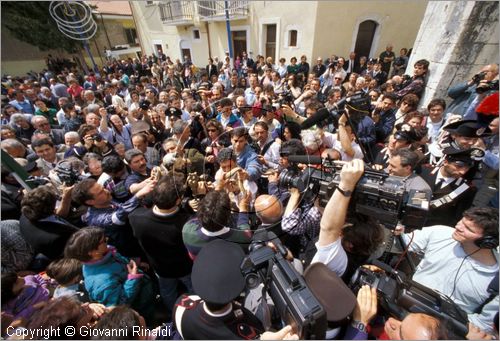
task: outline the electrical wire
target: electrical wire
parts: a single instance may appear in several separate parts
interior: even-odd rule
[[[394,270],[397,270],[398,267],[403,258],[406,254],[407,253],[412,242],[414,238],[414,231],[413,233],[412,231],[410,240],[405,249],[399,258],[395,266],[394,265]]]
[[[453,289],[449,297],[452,297],[456,289],[456,286],[459,272],[464,263],[466,259],[476,253],[481,250],[480,248],[475,251],[471,253],[466,255],[462,261],[458,269],[457,270],[454,280]]]

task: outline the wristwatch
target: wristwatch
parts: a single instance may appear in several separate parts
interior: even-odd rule
[[[351,197],[352,193],[352,191],[348,190],[344,190],[339,187],[341,186],[338,186],[337,189],[344,197]]]
[[[354,320],[351,323],[352,327],[353,327],[360,331],[364,333],[367,333],[366,326],[363,322]]]

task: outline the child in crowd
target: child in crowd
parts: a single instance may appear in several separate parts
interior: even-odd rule
[[[1,290],[2,312],[12,316],[13,320],[21,318],[29,319],[36,310],[38,303],[44,302],[50,300],[50,282],[39,275],[30,275],[23,277],[19,277],[15,272],[11,272],[2,274],[1,281]]]
[[[82,278],[82,265],[80,261],[72,258],[64,258],[59,260],[54,261],[47,266],[46,273],[47,275],[57,281],[58,285],[54,291],[53,298],[57,298],[66,296],[74,298],[81,302],[88,302],[89,300],[88,294],[83,285]]]
[[[125,304],[129,305],[136,310],[148,320],[154,309],[154,293],[151,279],[140,270],[135,262],[120,255],[113,246],[108,246],[103,228],[89,227],[80,230],[71,236],[65,248],[65,257],[77,259],[83,263],[82,267],[85,287],[91,300],[110,306]]]

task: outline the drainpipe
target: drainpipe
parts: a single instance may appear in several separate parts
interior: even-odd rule
[[[208,47],[209,57],[212,58],[211,45],[210,40],[209,25],[207,21],[205,21],[205,23],[207,34]]]
[[[109,47],[109,50],[111,50],[112,46],[110,41],[106,27],[103,17],[102,13],[100,13],[100,15],[102,23],[106,37]]]

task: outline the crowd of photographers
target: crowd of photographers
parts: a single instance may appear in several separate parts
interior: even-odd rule
[[[276,62],[270,57],[209,58],[206,67],[196,66],[187,58],[173,62],[163,54],[139,59],[109,60],[100,72],[83,75],[74,68],[2,79],[1,147],[2,151],[2,337],[17,338],[33,328],[76,327],[77,333],[62,338],[118,338],[109,330],[128,329],[126,338],[149,339],[448,339],[498,339],[498,64],[485,65],[473,78],[450,88],[447,97],[419,103],[429,74],[429,61],[417,60],[404,75],[408,60],[406,48],[396,57],[390,44],[378,59],[360,56],[317,58],[311,66],[305,56]]]

